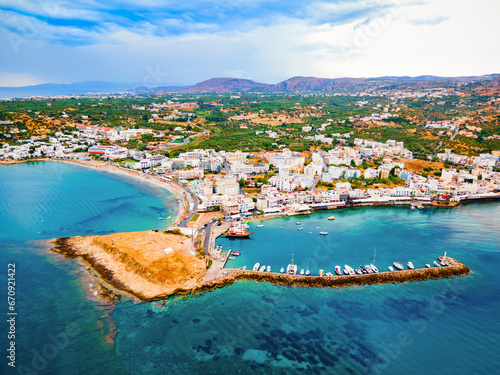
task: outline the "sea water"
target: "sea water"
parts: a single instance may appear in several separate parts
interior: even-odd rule
[[[256,228],[257,223],[249,224],[255,233],[250,240],[231,240],[220,238],[217,242],[242,253],[232,265],[270,264],[274,271],[290,263],[292,250],[299,269],[308,266],[313,273],[321,268],[332,272],[335,264],[356,266],[373,262],[381,269],[396,261],[404,263],[411,260],[419,267],[446,252],[472,269],[469,276],[402,284],[380,285],[334,289],[294,288],[244,281],[201,295],[169,298],[163,306],[159,302],[137,303],[126,299],[118,303],[112,314],[118,332],[114,346],[105,342],[104,337],[109,327],[101,306],[85,298],[80,281],[81,269],[77,262],[60,258],[46,252],[47,244],[35,241],[39,231],[45,231],[54,236],[82,234],[55,219],[43,230],[35,220],[32,228],[19,220],[9,219],[13,208],[18,204],[33,213],[44,208],[31,208],[19,200],[18,189],[24,189],[23,198],[37,206],[39,191],[30,179],[21,179],[16,189],[17,173],[43,174],[45,167],[52,169],[53,188],[63,194],[71,188],[57,173],[83,173],[80,178],[100,178],[103,188],[89,195],[62,199],[54,216],[74,214],[72,199],[109,200],[106,186],[117,182],[116,176],[72,166],[45,164],[18,166],[15,174],[8,168],[0,167],[0,188],[8,180],[10,194],[2,194],[2,204],[12,207],[7,215],[2,209],[0,216],[3,234],[1,266],[7,274],[7,262],[16,262],[18,269],[18,312],[17,365],[38,368],[34,373],[59,374],[291,374],[295,373],[332,374],[431,374],[500,373],[500,358],[498,354],[500,303],[500,203],[471,203],[454,209],[428,209],[412,212],[407,208],[393,207],[363,208],[314,213],[310,216],[280,218],[262,222],[264,227]],[[119,181],[138,194],[148,193],[154,203],[121,214],[116,218],[123,226],[106,226],[104,231],[146,229],[140,225],[158,226],[152,219],[145,224],[142,210],[149,206],[161,207],[165,202],[157,190],[128,181]],[[80,332],[64,342],[58,340],[70,325]],[[77,230],[99,231],[91,219]],[[5,358],[1,363],[2,374],[17,373],[7,368]],[[29,234],[17,239],[8,233]],[[297,232],[297,220],[304,229]],[[326,220],[333,212],[336,220]],[[0,341],[4,347],[8,340],[4,337]],[[328,232],[327,236],[318,235],[323,230]]]

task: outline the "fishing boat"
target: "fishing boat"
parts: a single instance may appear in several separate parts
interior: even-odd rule
[[[346,264],[345,264],[344,268],[346,269],[344,270],[347,270],[349,275],[355,275],[355,273],[354,269]]]
[[[388,267],[388,268],[390,272],[393,272],[394,270],[395,269],[391,266]]]
[[[432,266],[428,263],[425,263],[426,268],[430,268]]]
[[[258,271],[260,266],[260,263],[256,263],[253,267],[253,271]]]
[[[335,271],[337,275],[341,276],[342,274],[342,270],[340,266],[336,265],[335,267]]]
[[[290,263],[287,267],[287,274],[292,275],[296,275],[297,273],[297,265],[293,264],[293,250],[292,252],[291,265]]]
[[[271,272],[271,266],[268,265],[266,269],[267,272]]]
[[[300,271],[300,275],[304,275],[305,272],[304,269],[301,269]]]
[[[238,256],[242,255],[238,252],[233,252],[235,251],[231,252],[231,255]]]
[[[412,262],[410,260],[407,264],[408,268],[410,269],[414,269],[414,266]]]
[[[395,268],[396,269],[400,270],[404,270],[404,266],[401,264],[397,262],[393,262],[393,264]]]
[[[302,229],[304,228],[300,227],[296,229],[299,231],[304,230]]]
[[[280,270],[280,273],[284,273],[285,271],[284,267],[283,269],[282,267]]]
[[[330,216],[329,215],[328,220],[335,220],[335,217],[334,216]]]
[[[433,262],[433,263],[436,267],[440,267],[440,264],[436,261]]]
[[[263,224],[259,224],[258,226],[257,224],[257,228],[261,228],[265,226]]]
[[[324,270],[322,269],[319,270],[319,275],[320,277],[324,276]]]
[[[325,231],[322,231],[318,234],[322,235],[326,235],[329,233]]]
[[[373,264],[370,264],[370,266],[372,270],[374,273],[378,273],[379,271],[377,267]]]
[[[266,268],[266,266],[264,265],[262,265],[259,270],[259,272],[265,272]]]

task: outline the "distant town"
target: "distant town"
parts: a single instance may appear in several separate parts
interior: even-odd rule
[[[415,208],[426,204],[452,206],[464,200],[497,198],[500,190],[500,128],[498,124],[500,102],[497,92],[499,77],[489,81],[398,82],[384,80],[356,83],[358,91],[348,92],[311,91],[291,93],[228,92],[216,93],[164,93],[155,91],[146,93],[91,94],[75,96],[37,97],[0,101],[0,162],[7,163],[40,159],[100,160],[180,184],[191,193],[190,211],[221,211],[226,214],[294,215],[320,209],[357,205],[408,204]],[[228,90],[242,84],[237,80],[216,79],[199,84],[200,89],[214,90],[209,84]],[[304,86],[310,83],[307,78],[295,79],[294,83]]]

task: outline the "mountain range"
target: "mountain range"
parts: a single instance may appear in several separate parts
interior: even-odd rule
[[[45,84],[21,87],[0,87],[0,98],[16,98],[32,96],[44,96],[73,95],[89,93],[107,93],[128,91],[133,92],[152,93],[165,92],[202,93],[254,92],[271,93],[320,92],[333,92],[360,91],[370,88],[428,88],[444,86],[459,83],[468,83],[484,81],[487,86],[489,81],[500,78],[500,74],[488,74],[490,75],[475,76],[445,77],[426,75],[416,77],[402,76],[388,76],[372,78],[341,78],[293,77],[276,84],[268,84],[240,78],[214,78],[189,86],[136,87],[135,84],[115,82],[87,81],[70,84]]]

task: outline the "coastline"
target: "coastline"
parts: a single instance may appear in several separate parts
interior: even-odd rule
[[[110,173],[131,177],[143,183],[148,183],[160,188],[165,189],[174,194],[178,202],[179,211],[176,216],[169,222],[174,226],[177,221],[188,214],[189,209],[189,205],[183,198],[183,190],[176,185],[175,184],[162,181],[155,177],[145,175],[141,175],[141,173],[130,169],[120,167],[113,163],[100,161],[92,159],[86,160],[63,159],[47,158],[42,158],[40,159],[35,159],[6,162],[0,163],[0,165],[10,165],[30,162],[49,161],[60,162],[78,165],[93,169],[98,169]]]

